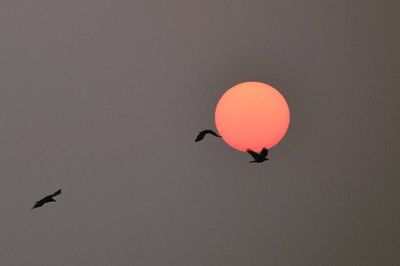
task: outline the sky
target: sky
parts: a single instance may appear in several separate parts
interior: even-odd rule
[[[398,265],[400,258],[400,146],[399,135],[400,3],[396,1],[247,0],[213,1],[167,1],[89,0],[85,1],[3,0],[0,12],[0,208],[0,264],[9,266],[34,265],[244,266],[321,265]],[[251,80],[265,82],[276,88],[285,96],[291,111],[291,123],[285,139],[270,151],[270,161],[262,164],[249,164],[249,155],[234,150],[216,137],[194,144],[195,135],[204,128],[214,128],[214,107],[226,89],[238,83]],[[55,202],[31,211],[34,201],[60,188],[64,191]]]

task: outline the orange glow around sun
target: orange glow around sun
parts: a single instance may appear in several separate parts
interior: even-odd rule
[[[226,91],[217,104],[215,112],[215,123],[219,133],[227,144],[233,148],[242,151],[249,149],[259,152],[263,147],[270,149],[281,141],[287,131],[290,120],[290,114],[288,104],[282,95],[274,88],[266,84],[258,82],[244,82],[233,87]]]

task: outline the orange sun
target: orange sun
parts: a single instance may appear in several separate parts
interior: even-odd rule
[[[226,91],[217,104],[215,112],[215,121],[217,129],[219,133],[227,144],[233,148],[241,151],[245,151],[251,149],[258,152],[264,147],[268,149],[279,143],[286,133],[289,125],[290,115],[288,104],[282,95],[274,88],[266,84],[258,82],[244,82],[233,87]]]

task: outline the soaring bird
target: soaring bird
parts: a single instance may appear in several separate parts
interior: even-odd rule
[[[34,209],[40,207],[47,203],[52,202],[56,202],[56,200],[52,198],[54,197],[61,194],[61,189],[59,189],[59,190],[41,199],[35,203],[35,205],[31,208]]]
[[[195,142],[196,142],[200,141],[204,139],[205,135],[210,134],[216,137],[222,137],[216,133],[212,130],[208,129],[205,130],[204,130],[200,132],[199,133],[195,140]]]
[[[260,163],[270,159],[266,158],[268,155],[269,150],[265,148],[264,147],[260,153],[257,153],[248,148],[247,152],[255,159],[252,161],[249,162],[251,163]]]

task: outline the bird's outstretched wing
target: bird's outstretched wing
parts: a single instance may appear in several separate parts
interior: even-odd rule
[[[34,206],[31,208],[33,209],[43,206],[45,202],[42,200],[38,200],[40,201],[35,202]]]
[[[195,142],[201,141],[204,137],[204,136],[207,134],[203,131],[199,133],[195,140]]]
[[[199,133],[195,140],[195,142],[197,142],[203,140],[206,134],[210,134],[215,136],[216,137],[220,137],[219,135],[212,130],[208,129],[204,130],[200,132]]]
[[[260,153],[261,156],[264,157],[264,158],[268,156],[268,154],[269,150],[265,148],[264,147]]]
[[[61,189],[58,190],[52,194],[50,195],[53,197],[61,194]]]
[[[247,149],[247,153],[249,153],[256,161],[259,157],[259,154],[250,149]]]

